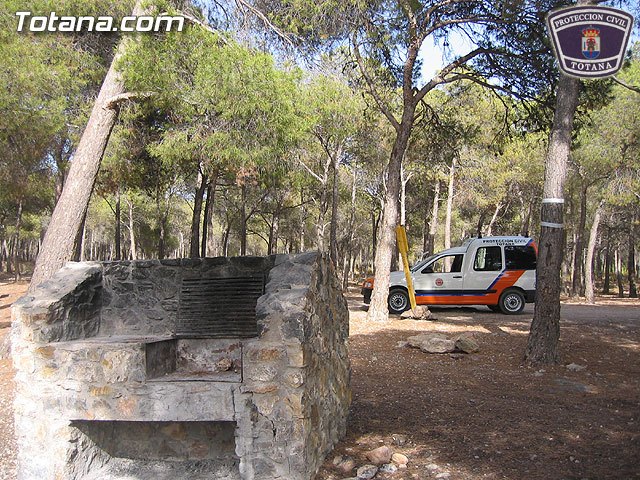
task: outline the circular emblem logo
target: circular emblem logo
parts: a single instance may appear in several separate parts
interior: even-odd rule
[[[443,286],[444,283],[442,278],[437,278],[435,281],[435,285],[439,287],[442,286]]]

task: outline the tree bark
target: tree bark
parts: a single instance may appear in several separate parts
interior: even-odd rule
[[[398,218],[398,205],[400,190],[400,170],[411,132],[415,110],[413,103],[405,104],[402,120],[393,146],[387,171],[386,186],[384,197],[384,206],[382,214],[382,221],[375,256],[375,267],[376,273],[373,291],[367,317],[368,321],[388,321],[388,308],[387,299],[389,291],[390,273],[391,262],[395,247],[395,229]]]
[[[618,292],[618,298],[624,298],[624,291],[623,278],[621,268],[621,255],[618,248],[615,252],[615,259],[616,277]]]
[[[246,187],[246,181],[243,181],[241,188],[241,197],[240,220],[240,255],[242,256],[246,255],[247,243],[247,229],[246,224],[247,220],[246,207],[247,196]]]
[[[560,274],[564,248],[563,204],[563,200],[553,200],[563,198],[575,111],[578,103],[578,97],[581,85],[580,80],[566,76],[561,73],[557,89],[556,105],[545,165],[545,179],[541,212],[541,228],[536,276],[537,280],[536,299],[533,318],[525,354],[525,361],[531,364],[552,364],[559,362],[558,347],[560,332],[560,303],[561,281]]]
[[[127,42],[125,37],[120,43],[95,102],[89,119],[75,152],[63,190],[54,210],[37,259],[29,290],[30,292],[39,284],[51,276],[68,261],[72,258],[76,250],[80,230],[86,214],[100,164],[110,136],[118,115],[118,107],[110,104],[111,98],[124,92],[124,86],[116,65],[123,54]],[[132,14],[139,17],[143,12],[138,0]]]
[[[115,260],[121,260],[121,203],[121,197],[119,187],[116,191],[115,218]],[[81,257],[82,259],[82,252]]]
[[[444,241],[444,250],[451,248],[451,232],[452,210],[456,166],[457,160],[454,155],[449,169],[448,188],[448,192],[447,201],[445,222]]]
[[[20,232],[22,220],[23,210],[23,201],[21,198],[18,203],[18,207],[17,211],[16,218],[14,241],[14,247],[13,251],[12,260],[14,271],[14,278],[16,282],[21,280],[21,274],[19,258],[19,254]]]
[[[434,200],[433,202],[429,226],[429,243],[426,252],[429,255],[433,255],[435,248],[435,239],[437,231],[438,225],[438,216],[440,196],[440,180],[436,180],[434,190]]]
[[[333,262],[337,270],[338,268],[338,249],[337,232],[338,214],[339,192],[339,166],[342,153],[340,147],[335,153],[332,161],[333,177],[332,202],[332,206],[330,230],[330,257]]]
[[[628,252],[627,265],[629,288],[629,298],[638,298],[636,282],[635,247],[635,217],[632,215],[629,225],[628,236]]]
[[[596,244],[603,206],[603,202],[601,202],[596,210],[590,231],[585,264],[585,296],[588,303],[594,304],[595,302],[593,275],[593,258]]]
[[[606,251],[604,273],[604,282],[603,289],[602,293],[606,295],[610,293],[611,254],[611,228],[607,226],[607,232]]]
[[[128,208],[129,214],[129,235],[130,245],[129,260],[136,260],[137,258],[136,245],[134,227],[134,217],[133,202],[131,199],[127,199]]]
[[[357,200],[357,169],[353,165],[352,172],[351,206],[349,221],[347,230],[346,251],[346,259],[342,277],[343,290],[345,291],[348,289],[349,275],[350,268],[352,264],[353,252],[354,246],[355,224]]]
[[[487,236],[491,236],[493,232],[493,228],[498,217],[498,215],[503,206],[502,202],[498,202],[495,207],[495,209],[492,217],[488,225],[487,232]]]
[[[586,226],[587,204],[588,186],[583,183],[580,194],[580,203],[579,224],[576,233],[576,239],[573,258],[573,270],[571,294],[573,296],[580,296],[583,292],[583,270],[584,261],[583,257],[584,253],[584,234]]]
[[[317,247],[320,252],[324,252],[326,248],[325,229],[326,231],[326,215],[328,208],[328,195],[327,191],[329,170],[331,165],[332,159],[328,156],[325,162],[322,177],[320,177],[321,188],[319,204],[319,210],[316,228],[317,240]]]
[[[202,172],[201,166],[199,166],[196,189],[194,199],[194,208],[191,225],[190,240],[190,258],[198,258],[200,255],[200,226],[204,196],[207,186],[207,178]]]
[[[202,232],[201,257],[204,258],[208,255],[210,249],[209,246],[209,239],[213,237],[213,204],[217,183],[218,171],[216,170],[213,174],[207,187],[205,207],[204,208],[204,222]]]

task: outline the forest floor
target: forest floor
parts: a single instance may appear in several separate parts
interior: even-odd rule
[[[425,321],[405,320],[392,316],[388,323],[366,323],[366,308],[355,288],[348,295],[350,310],[350,347],[353,399],[346,438],[330,454],[315,480],[339,480],[356,475],[356,469],[341,473],[332,463],[337,456],[351,457],[358,468],[368,463],[364,453],[383,444],[408,457],[408,467],[393,473],[378,473],[375,480],[480,479],[640,479],[640,301],[628,299],[599,298],[596,307],[574,302],[563,302],[560,352],[563,360],[560,365],[542,368],[527,368],[521,363],[533,310],[529,304],[522,315],[508,316],[493,313],[485,308],[432,308],[437,320]],[[9,359],[0,359],[0,480],[15,479],[15,445],[13,437],[13,373]],[[480,344],[480,352],[468,355],[428,354],[403,345],[408,336],[434,331],[452,335],[467,333]],[[10,304],[26,291],[27,283],[14,284],[0,278],[0,346],[10,329]]]

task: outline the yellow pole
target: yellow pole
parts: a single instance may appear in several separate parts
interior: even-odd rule
[[[416,302],[415,293],[408,261],[408,242],[405,228],[402,224],[396,227],[396,232],[398,247],[401,254],[409,296],[412,310],[416,310]]]

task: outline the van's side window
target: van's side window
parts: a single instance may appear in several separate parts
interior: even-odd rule
[[[505,254],[506,270],[536,270],[536,256],[535,249],[531,246],[504,246]]]
[[[479,271],[498,271],[502,270],[502,255],[500,246],[490,246],[486,247],[481,247],[477,249],[474,265],[474,270]]]
[[[461,269],[463,261],[463,254],[457,254],[455,255],[450,255],[444,256],[438,259],[430,265],[423,269],[421,273],[456,273],[461,272]]]

